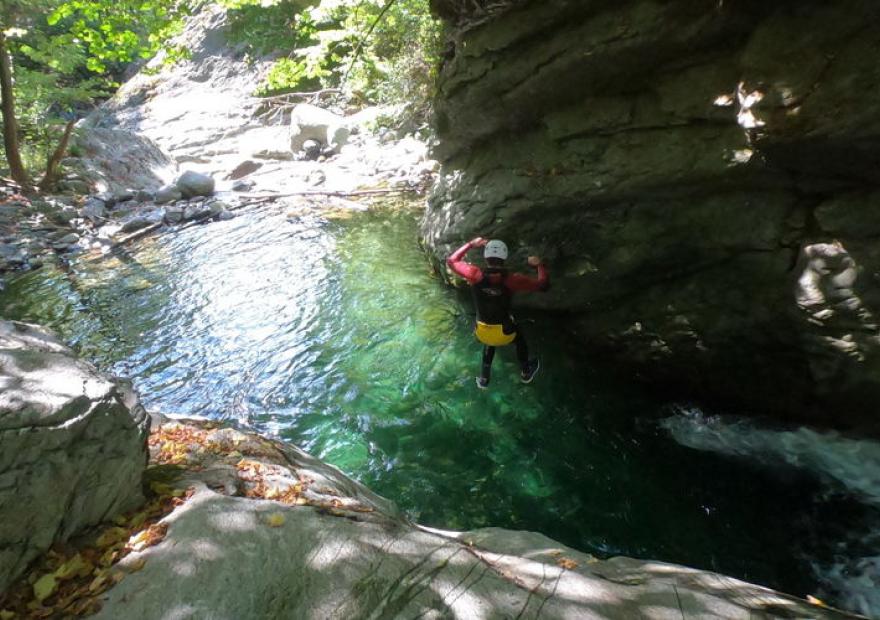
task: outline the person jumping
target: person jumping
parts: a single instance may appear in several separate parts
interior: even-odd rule
[[[513,292],[546,291],[549,283],[547,270],[538,256],[528,256],[528,264],[537,269],[537,279],[523,274],[509,272],[505,265],[509,250],[504,242],[496,239],[488,240],[481,237],[476,237],[462,246],[447,258],[447,265],[455,273],[466,279],[471,286],[477,312],[475,336],[484,345],[480,377],[476,378],[477,387],[485,390],[488,386],[496,347],[515,343],[517,356],[521,369],[521,383],[530,383],[541,366],[538,359],[529,359],[528,349],[524,334],[511,315],[511,303]],[[476,247],[484,247],[484,257],[488,266],[483,270],[463,260],[468,251]]]

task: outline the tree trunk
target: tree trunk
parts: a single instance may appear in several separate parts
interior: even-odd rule
[[[72,120],[67,123],[62,137],[56,149],[48,160],[45,174],[39,185],[39,189],[45,191],[49,189],[55,181],[58,165],[65,155],[75,123],[76,121]]]
[[[10,173],[14,180],[26,191],[31,189],[31,182],[21,160],[18,137],[18,126],[15,114],[15,109],[13,89],[11,60],[8,52],[6,35],[0,30],[0,98],[2,102],[0,106],[3,122],[3,138],[6,158],[10,168]]]

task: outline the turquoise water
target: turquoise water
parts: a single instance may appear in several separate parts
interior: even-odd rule
[[[632,383],[610,374],[604,362],[571,348],[557,318],[521,315],[528,339],[544,366],[533,385],[520,385],[512,349],[497,355],[490,391],[478,391],[473,383],[481,353],[470,332],[473,315],[466,295],[447,288],[431,271],[417,244],[417,212],[399,206],[332,219],[308,214],[292,217],[276,207],[146,240],[120,256],[97,261],[77,258],[68,269],[49,267],[14,280],[0,298],[0,315],[49,325],[103,369],[133,378],[147,408],[174,414],[196,414],[234,422],[285,438],[334,464],[398,504],[420,523],[453,530],[495,526],[539,531],[576,548],[603,556],[620,554],[678,562],[722,572],[794,593],[836,597],[815,567],[832,564],[841,553],[865,554],[851,533],[869,531],[880,522],[880,510],[806,469],[688,447],[675,441],[663,423],[676,409],[641,393]]]

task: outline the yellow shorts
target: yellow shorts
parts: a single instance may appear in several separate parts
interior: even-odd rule
[[[507,345],[515,340],[516,333],[506,334],[503,331],[503,326],[500,324],[488,324],[478,321],[474,333],[477,339],[482,343],[488,346],[502,346]]]

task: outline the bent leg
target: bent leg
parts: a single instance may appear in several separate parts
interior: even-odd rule
[[[486,345],[483,350],[481,372],[480,378],[487,384],[489,380],[491,371],[491,367],[495,353],[495,347]]]
[[[516,329],[516,337],[514,341],[516,348],[516,353],[518,361],[523,371],[529,371],[529,361],[528,346],[522,329],[517,324]]]

